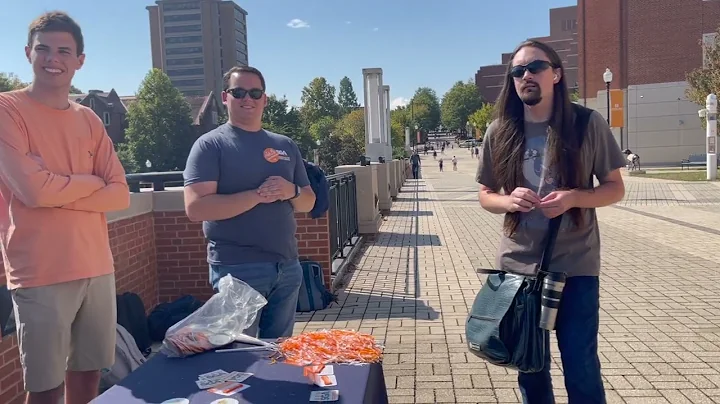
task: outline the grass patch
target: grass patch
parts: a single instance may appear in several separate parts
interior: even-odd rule
[[[684,171],[664,172],[651,172],[644,174],[638,174],[633,176],[642,177],[670,180],[683,181],[707,181],[706,170],[682,170]],[[717,177],[720,178],[720,169]]]

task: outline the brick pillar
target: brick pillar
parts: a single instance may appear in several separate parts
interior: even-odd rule
[[[332,265],[332,260],[330,248],[330,235],[329,220],[327,212],[322,218],[312,219],[309,213],[296,213],[297,228],[296,235],[298,239],[298,245],[300,260],[309,260],[318,262],[321,266],[323,270],[324,279],[327,286],[331,285]]]

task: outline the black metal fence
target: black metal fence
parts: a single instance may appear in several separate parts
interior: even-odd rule
[[[163,191],[167,187],[179,187],[183,186],[183,174],[180,170],[176,172],[158,172],[142,173],[126,174],[126,178],[130,192],[140,192],[142,188],[147,188],[152,187],[153,191]]]
[[[355,174],[351,172],[347,173],[330,175],[326,178],[329,184],[329,210],[328,214],[330,233],[330,249],[332,253],[332,258],[344,258],[344,248],[353,245],[355,239],[359,234],[357,202],[357,184]]]

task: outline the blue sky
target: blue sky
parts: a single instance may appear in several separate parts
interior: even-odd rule
[[[455,81],[472,78],[480,65],[499,63],[501,53],[509,51],[525,38],[549,35],[548,9],[577,4],[572,0],[536,0],[532,1],[478,0],[236,0],[248,13],[249,63],[263,71],[268,83],[268,92],[287,96],[291,104],[299,105],[302,88],[315,77],[324,76],[336,87],[343,76],[349,76],[362,103],[362,68],[381,67],[384,72],[384,82],[391,86],[391,98],[397,103],[412,96],[418,86],[432,87],[441,97]],[[23,80],[31,80],[31,71],[23,53],[29,22],[42,12],[57,9],[67,11],[81,24],[85,34],[87,59],[85,66],[76,76],[74,84],[82,90],[115,88],[121,95],[132,95],[151,66],[148,13],[144,7],[154,4],[153,0],[100,1],[96,0],[13,0],[12,18],[4,18],[0,28],[0,48],[4,51],[0,71],[17,73]],[[294,19],[301,20],[303,28],[292,28],[287,25]]]

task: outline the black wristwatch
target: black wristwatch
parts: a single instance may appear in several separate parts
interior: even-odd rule
[[[301,188],[297,185],[295,185],[295,195],[289,199],[292,200],[298,198],[300,194]]]

